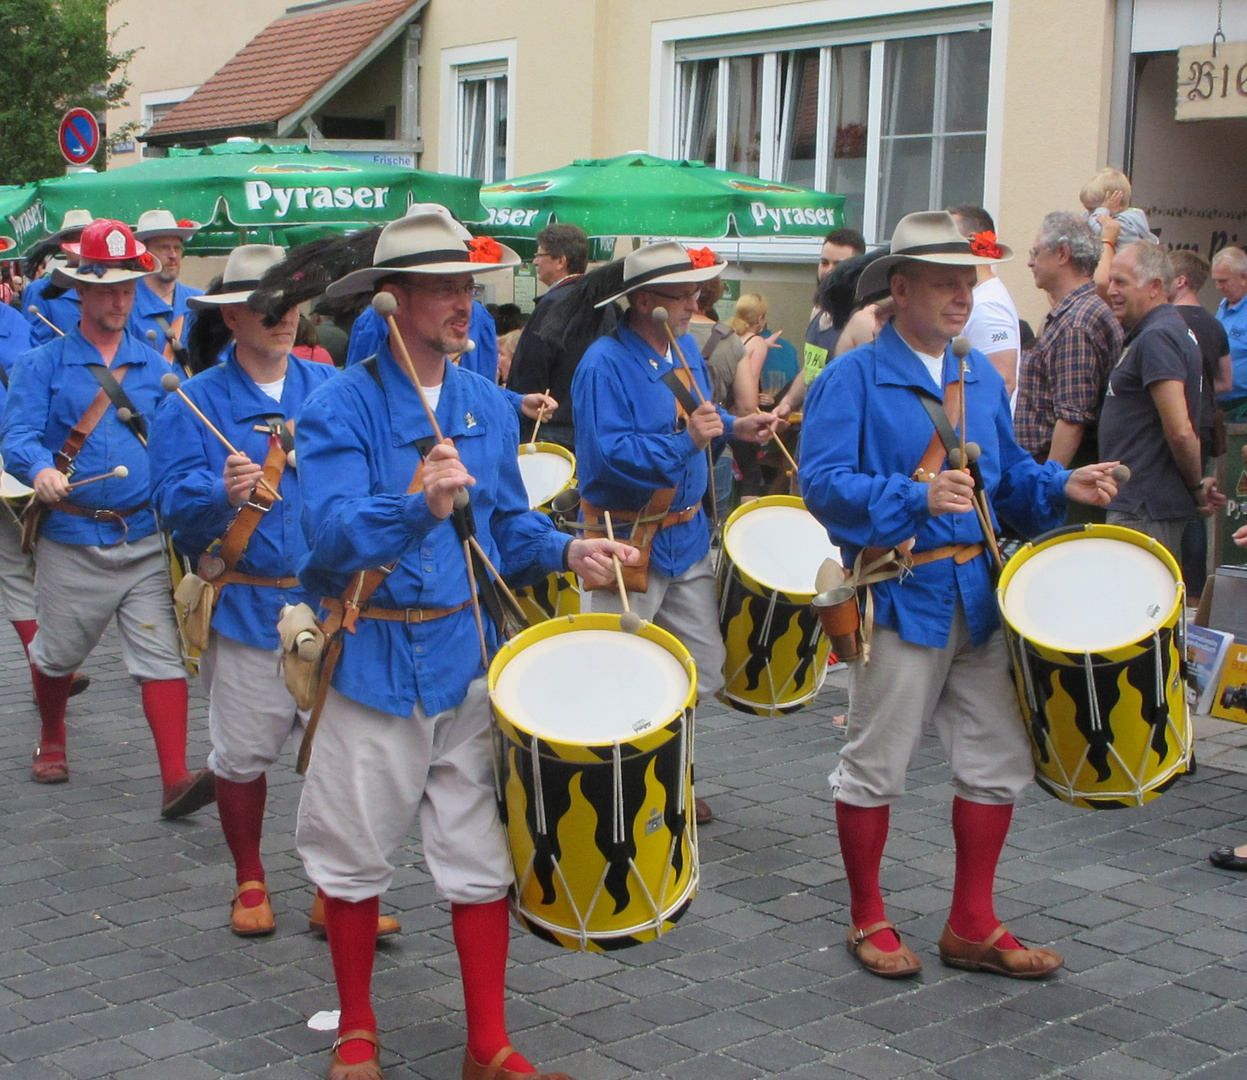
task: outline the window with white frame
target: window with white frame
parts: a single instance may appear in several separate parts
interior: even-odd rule
[[[673,154],[701,160],[720,168],[844,195],[846,221],[874,241],[887,240],[898,218],[914,210],[983,201],[991,36],[983,21],[961,18],[954,26],[926,25],[906,31],[894,23],[829,24],[778,33],[676,42]]]
[[[506,60],[457,66],[457,174],[474,177],[487,184],[503,180],[508,174],[507,146],[508,102],[508,64]]]

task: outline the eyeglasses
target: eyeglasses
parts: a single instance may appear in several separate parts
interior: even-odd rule
[[[557,257],[550,253],[542,251],[537,251],[534,255],[532,260],[534,263],[539,259],[544,258],[551,259]]]
[[[440,300],[444,300],[459,296],[475,298],[478,287],[474,281],[458,284],[443,281],[435,283],[411,282],[407,287],[413,290],[426,293]]]
[[[645,291],[673,302],[680,303],[692,302],[697,304],[701,295],[701,288],[691,293],[679,295],[668,293],[653,289],[647,289]]]

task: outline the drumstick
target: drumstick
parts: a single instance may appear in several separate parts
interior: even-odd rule
[[[654,319],[662,324],[675,353],[681,364],[689,376],[692,388],[701,404],[705,404],[707,400],[701,390],[670,326],[669,321],[670,317],[666,308],[660,306],[653,309],[652,314]]]
[[[55,332],[58,336],[65,337],[65,332],[58,327],[41,313],[35,305],[31,304],[26,309],[28,313],[41,321]]]
[[[169,372],[161,377],[161,385],[167,391],[176,393],[207,427],[212,433],[226,448],[230,453],[239,456],[243,456],[224,435],[181,389],[181,381],[176,374]],[[279,493],[261,476],[258,482],[278,501],[284,501]]]
[[[134,415],[128,407],[122,406],[116,410],[118,419],[125,425],[130,426]],[[147,439],[138,429],[131,428],[132,432],[145,448],[147,445]]]
[[[397,301],[393,294],[386,292],[377,292],[372,299],[372,309],[385,320],[407,374],[412,381],[435,437],[439,443],[446,441],[435,414],[428,401],[394,317],[394,313],[397,309]],[[466,488],[459,488],[454,497],[453,504],[456,509],[462,509],[470,501]]]
[[[129,473],[128,468],[123,465],[118,465],[114,469],[107,473],[72,482],[67,486],[71,489],[111,478],[125,479]]]
[[[529,446],[534,447],[537,441],[537,434],[544,418],[545,408],[544,401],[539,408],[539,412]],[[548,387],[544,393],[544,397],[549,395],[550,389]],[[527,453],[533,453],[535,450],[528,450]]]
[[[972,502],[991,557],[998,570],[1003,570],[1003,560],[991,521],[985,490],[977,483],[973,489]],[[976,442],[968,442],[963,452],[959,447],[954,447],[949,453],[949,465],[955,470],[965,469],[976,472],[972,467],[981,455],[981,449]]]
[[[952,340],[952,350],[958,361],[959,407],[960,418],[959,427],[959,446],[964,467],[968,467],[968,461],[966,449],[966,419],[965,382],[966,358],[970,350],[969,342],[965,337],[959,335]]]
[[[793,475],[797,473],[799,466],[787,448],[780,436],[774,435],[773,440],[781,451],[789,463],[791,467]]]
[[[471,536],[469,540],[473,550],[478,555],[498,586],[502,594],[511,606],[513,613],[517,615],[526,623],[527,619],[517,598],[506,584],[501,575],[477,540],[475,536]]]
[[[639,631],[642,621],[638,615],[631,611],[623,576],[622,567],[617,555],[613,551],[611,556],[618,590],[624,611],[620,619],[620,627],[623,631],[634,634]],[[615,539],[609,510],[603,512],[607,537],[613,543]]]

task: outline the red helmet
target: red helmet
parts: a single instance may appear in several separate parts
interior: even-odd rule
[[[60,246],[65,252],[79,256],[82,262],[106,265],[140,259],[146,254],[147,248],[135,238],[129,226],[117,220],[99,218],[84,227],[79,241],[75,243],[65,243]]]

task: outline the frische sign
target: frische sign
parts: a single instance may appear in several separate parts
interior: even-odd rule
[[[1247,116],[1247,42],[1229,42],[1216,45],[1215,54],[1212,44],[1180,48],[1178,54],[1176,120],[1181,121],[1242,117]]]

